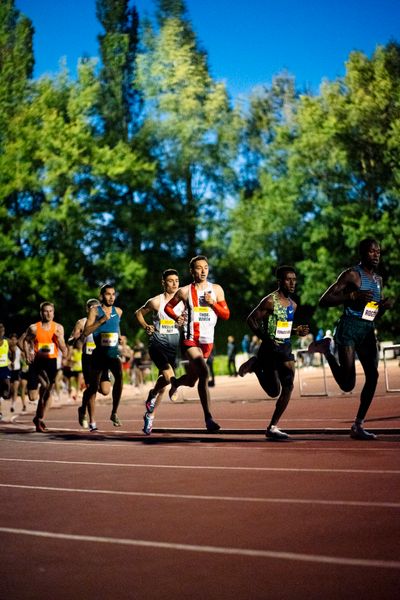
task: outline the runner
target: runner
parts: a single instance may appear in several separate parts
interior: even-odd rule
[[[150,357],[159,370],[159,374],[154,388],[150,390],[145,404],[146,408],[143,431],[146,435],[150,435],[152,430],[155,411],[162,399],[166,386],[170,384],[171,379],[174,375],[176,359],[180,338],[179,330],[174,320],[164,312],[165,304],[174,296],[179,287],[179,279],[178,272],[173,269],[166,269],[162,275],[163,293],[149,299],[135,314],[139,323],[149,336],[149,351]],[[180,316],[184,308],[181,302],[175,306],[175,315]],[[153,311],[153,324],[147,323],[144,317]]]
[[[122,310],[114,305],[116,294],[114,287],[110,284],[105,284],[100,290],[100,306],[91,306],[83,332],[85,337],[93,334],[95,346],[92,356],[92,367],[89,379],[89,384],[83,395],[82,407],[87,406],[89,414],[89,430],[94,432],[98,429],[95,420],[95,400],[104,369],[110,370],[114,378],[112,393],[112,410],[110,418],[115,427],[121,427],[121,422],[117,414],[122,392],[123,383],[122,378],[122,367],[118,351],[120,332],[120,321],[122,314]]]
[[[170,398],[174,395],[178,387],[182,385],[193,387],[198,380],[198,392],[204,414],[207,431],[211,433],[219,431],[221,427],[213,420],[210,410],[210,394],[208,386],[208,370],[206,361],[212,351],[214,338],[214,330],[218,317],[225,320],[229,319],[230,312],[225,300],[224,291],[220,285],[211,283],[207,279],[209,271],[208,259],[201,254],[191,259],[190,264],[190,271],[193,278],[193,283],[179,289],[165,307],[166,314],[176,321],[179,326],[185,324],[183,331],[183,349],[189,361],[188,372],[178,379],[171,377]],[[182,301],[186,307],[185,316],[176,314],[174,308]]]
[[[331,352],[331,338],[327,338],[311,343],[308,349],[311,353],[319,352],[325,356],[337,383],[343,391],[348,392],[354,388],[356,381],[355,359],[357,354],[365,374],[365,383],[361,393],[359,409],[350,431],[351,438],[362,440],[374,440],[378,436],[365,430],[363,423],[374,396],[378,379],[378,364],[379,356],[375,331],[375,319],[393,305],[392,301],[382,298],[382,278],[375,272],[379,264],[381,252],[379,242],[372,238],[361,240],[359,247],[360,263],[347,269],[339,275],[338,279],[324,293],[319,301],[320,307],[330,307],[344,305],[344,312],[338,321],[334,335],[338,361]]]
[[[0,323],[0,419],[2,418],[1,405],[1,400],[3,399],[7,400],[10,398],[11,380],[11,373],[9,368],[10,364],[9,353],[9,345],[8,341],[5,337],[5,328],[3,323]]]
[[[21,357],[22,353],[18,345],[18,335],[15,333],[11,333],[9,340],[9,357],[10,361],[11,383],[11,404],[10,411],[14,413],[19,390],[21,378],[20,379],[21,367]],[[26,408],[25,398],[21,394],[22,406],[22,411],[25,412]]]
[[[57,359],[58,349],[65,358],[68,352],[64,339],[64,329],[62,325],[54,321],[54,304],[43,301],[40,305],[40,321],[30,325],[26,331],[18,340],[18,345],[23,352],[29,365],[28,384],[28,396],[31,401],[38,399],[36,414],[33,420],[37,432],[46,432],[47,428],[44,422],[45,413],[49,407],[49,399],[54,386],[57,369]]]
[[[247,323],[255,335],[262,340],[257,356],[253,356],[240,366],[239,375],[243,377],[246,373],[255,372],[261,386],[270,397],[277,398],[274,412],[265,434],[268,439],[277,440],[289,439],[289,435],[278,428],[277,424],[287,407],[291,397],[295,373],[294,355],[292,354],[291,339],[294,316],[297,306],[290,295],[294,293],[296,284],[296,273],[294,268],[287,265],[279,266],[276,272],[278,283],[278,289],[262,299],[258,305],[250,314],[247,319]],[[309,331],[308,325],[299,325],[293,329],[297,335],[302,336],[307,335]]]
[[[82,344],[82,370],[84,382],[87,388],[89,384],[92,367],[92,355],[96,346],[92,333],[88,336],[84,336],[84,329],[87,321],[87,317],[83,317],[77,321],[68,340],[68,345],[73,346]],[[100,384],[97,391],[105,396],[109,395],[111,388],[109,369],[105,368],[102,372],[100,380]],[[88,429],[87,406],[87,400],[82,399],[82,404],[78,409],[78,419],[80,424],[83,428]],[[100,307],[100,301],[95,298],[91,298],[86,303],[86,312],[89,313],[91,307]]]

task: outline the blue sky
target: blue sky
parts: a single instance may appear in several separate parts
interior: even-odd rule
[[[248,93],[255,86],[270,83],[274,75],[286,69],[294,75],[299,88],[307,87],[317,92],[322,79],[332,80],[344,74],[346,61],[351,50],[359,50],[370,56],[378,44],[385,44],[392,39],[400,40],[400,0],[338,0],[334,1],[293,0],[186,0],[189,17],[200,42],[208,54],[211,73],[215,79],[225,81],[232,96]],[[70,73],[75,74],[78,58],[84,55],[98,56],[97,36],[101,29],[95,15],[95,0],[15,0],[16,7],[32,19],[35,29],[34,47],[36,63],[34,76],[57,72],[60,59],[65,56]],[[135,0],[135,4],[141,16],[154,14],[154,0]]]

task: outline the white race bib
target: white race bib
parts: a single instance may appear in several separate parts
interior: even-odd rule
[[[363,314],[362,317],[363,320],[374,321],[375,317],[376,317],[379,310],[379,306],[377,302],[371,301],[373,302],[368,302],[364,308]]]
[[[101,346],[104,347],[114,347],[118,345],[119,335],[118,333],[107,332],[103,332],[102,334],[101,332]]]
[[[176,333],[177,335],[178,331],[175,326],[175,321],[171,319],[161,319],[159,323],[159,330],[161,334],[171,335]]]
[[[87,355],[91,355],[93,352],[96,346],[95,342],[86,342],[85,350],[85,354]]]
[[[285,340],[290,338],[292,329],[293,321],[278,321],[276,326],[275,337],[276,339]]]
[[[8,365],[8,355],[6,354],[0,354],[0,367],[7,367]]]
[[[211,322],[211,311],[210,307],[195,306],[194,308],[193,306],[194,314],[194,322]]]

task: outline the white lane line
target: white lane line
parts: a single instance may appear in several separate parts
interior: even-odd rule
[[[0,461],[9,462],[18,462],[50,464],[80,465],[85,466],[120,467],[131,468],[166,469],[201,470],[236,471],[276,472],[291,472],[314,473],[336,473],[359,474],[383,474],[400,475],[400,470],[362,469],[333,469],[311,468],[293,468],[271,467],[255,467],[225,466],[195,465],[179,465],[157,464],[133,463],[122,463],[100,462],[39,459],[33,459],[11,458],[0,457]]]
[[[384,508],[400,509],[400,502],[382,502],[360,501],[327,500],[313,499],[277,498],[247,497],[218,496],[187,494],[158,493],[152,492],[141,492],[110,490],[78,488],[71,488],[47,486],[40,486],[16,484],[0,484],[0,488],[11,488],[15,489],[60,492],[124,496],[145,497],[161,499],[181,499],[232,502],[244,502],[257,503],[284,504],[321,505],[349,507]]]
[[[366,559],[295,553],[242,548],[187,544],[124,538],[114,538],[60,533],[45,531],[0,527],[0,532],[5,533],[53,539],[94,543],[98,543],[161,549],[214,554],[243,556],[255,558],[261,558],[319,563],[370,568],[400,569],[400,561],[388,560]]]
[[[271,452],[272,451],[290,451],[298,453],[300,451],[314,451],[355,452],[359,452],[363,453],[381,451],[399,453],[399,447],[389,442],[391,446],[386,446],[381,444],[367,447],[354,444],[353,447],[344,447],[308,446],[310,440],[297,440],[295,445],[276,444],[274,445],[260,441],[260,446],[253,445],[249,447],[238,446],[238,442],[229,440],[223,444],[211,442],[189,445],[197,450],[212,450],[216,449],[223,450],[236,450],[241,452],[259,450]],[[65,441],[46,439],[39,440],[25,439],[20,440],[14,439],[4,439],[0,438],[0,443],[22,444],[59,445],[65,445],[69,447],[82,446],[104,450],[103,446],[98,444],[92,444],[92,440],[80,441],[71,440]],[[116,442],[112,442],[111,436],[107,441],[107,447],[120,448],[124,449],[128,446],[133,449],[138,450],[142,450],[143,446],[132,445],[132,441],[123,440]],[[182,450],[182,444],[166,443],[165,449],[175,449]],[[150,443],[144,447],[147,453],[152,449],[157,449],[158,444],[153,445]],[[149,441],[149,438],[143,436],[143,441]],[[303,447],[306,443],[308,447]]]

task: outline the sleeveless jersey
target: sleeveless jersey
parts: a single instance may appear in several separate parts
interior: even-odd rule
[[[120,318],[114,306],[113,305],[110,318],[93,332],[93,338],[96,345],[96,351],[102,355],[114,358],[118,357],[119,353],[119,340]],[[104,311],[100,305],[97,309],[98,313],[96,319],[97,322],[106,315]]]
[[[213,343],[214,337],[214,330],[217,320],[217,316],[213,309],[204,301],[204,296],[207,291],[211,294],[212,298],[216,301],[216,296],[212,284],[207,281],[207,286],[202,290],[198,290],[194,284],[190,284],[188,298],[188,309],[187,322],[184,327],[184,335],[185,339],[194,341],[198,343],[207,344]]]
[[[361,280],[361,285],[359,289],[362,291],[372,291],[372,300],[363,307],[359,309],[355,309],[350,305],[345,306],[344,314],[359,318],[366,321],[373,321],[377,315],[379,307],[378,303],[380,302],[381,296],[380,279],[375,275],[369,276],[364,270],[360,264],[354,267],[354,270],[359,273]]]
[[[55,334],[56,328],[56,323],[52,321],[48,330],[43,328],[42,322],[36,322],[36,335],[34,339],[34,348],[35,356],[42,358],[48,358],[50,359],[57,358],[58,352],[58,342],[57,338]]]
[[[274,307],[272,315],[269,316],[267,324],[267,329],[268,337],[278,344],[286,343],[290,343],[291,333],[294,316],[294,310],[293,301],[289,298],[289,306],[284,306],[280,303],[278,292],[272,293]]]
[[[159,299],[159,310],[153,313],[153,323],[155,331],[150,338],[150,344],[156,343],[164,347],[172,347],[170,346],[178,347],[180,338],[179,330],[174,320],[169,317],[165,312],[165,306],[168,302],[163,294],[160,294]],[[180,302],[174,307],[174,311],[177,316],[181,315],[184,309],[184,302]]]
[[[21,369],[21,351],[19,347],[17,346],[16,345],[14,352],[15,350],[15,355],[13,363],[14,364],[13,371],[17,371]]]
[[[0,368],[8,367],[10,363],[8,355],[9,349],[8,339],[3,339],[3,342],[0,347]]]

